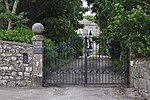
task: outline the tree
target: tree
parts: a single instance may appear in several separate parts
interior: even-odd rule
[[[1,10],[0,11],[0,20],[2,23],[0,27],[5,29],[8,28],[6,29],[11,29],[17,25],[21,25],[21,24],[26,22],[28,20],[24,18],[24,15],[26,15],[22,12],[18,12],[17,14],[18,5],[20,0],[8,1],[10,0],[0,0],[0,4],[1,2],[0,6]]]
[[[27,13],[27,18],[29,18],[29,22],[27,24],[30,28],[35,22],[39,22],[43,23],[46,28],[45,29],[45,35],[50,38],[53,40],[51,41],[57,41],[62,38],[65,39],[71,36],[76,34],[75,30],[83,26],[81,25],[80,25],[78,21],[82,19],[82,15],[84,12],[84,7],[83,9],[81,0],[34,0],[34,2],[29,0],[21,0],[19,4],[19,8],[18,12],[23,11]]]
[[[85,9],[82,7],[82,3],[81,0],[60,0],[62,1],[58,0],[34,0],[34,2],[30,0],[23,0],[21,1],[20,2],[19,7],[19,11],[23,11],[27,13],[27,16],[30,20],[28,24],[30,26],[34,23],[38,21],[42,21],[41,22],[46,18],[58,18],[62,17],[70,20],[71,22],[74,26],[76,28],[80,27],[79,22],[78,24],[78,20],[81,20],[82,18],[82,14],[83,14]]]
[[[48,38],[49,38],[53,41],[57,42],[61,42],[69,38],[77,36],[76,31],[75,33],[75,29],[73,25],[69,19],[66,19],[62,17],[58,18],[48,18],[44,19],[43,24],[44,22],[45,28],[45,33],[44,35]]]
[[[17,9],[17,7],[19,0],[15,0],[13,6],[11,13],[11,14],[15,14]],[[6,11],[9,12],[10,12],[10,6],[9,8],[8,0],[4,0],[5,5],[6,7]],[[10,17],[8,21],[8,25],[7,29],[11,29],[12,27],[12,19]]]
[[[121,46],[125,48],[126,47],[131,47],[135,51],[142,56],[149,56],[150,54],[150,49],[149,44],[150,46],[149,27],[150,20],[149,13],[149,1],[147,0],[142,1],[140,0],[112,0],[88,0],[88,4],[93,4],[92,11],[96,13],[96,19],[98,23],[98,24],[101,28],[104,35],[105,34],[106,35],[108,40],[112,38],[117,41],[121,42]]]

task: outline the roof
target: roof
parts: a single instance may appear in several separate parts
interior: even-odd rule
[[[86,19],[82,19],[84,20],[79,21],[79,23],[84,25],[85,26],[99,26],[97,24]]]

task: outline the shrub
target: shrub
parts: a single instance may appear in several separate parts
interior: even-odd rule
[[[110,39],[108,43],[108,50],[110,55],[112,59],[119,59],[121,54],[121,46],[120,42],[113,39]]]
[[[124,68],[125,67],[126,67],[124,63],[122,62],[124,61],[114,60],[112,62],[112,67],[115,72],[121,72]]]
[[[16,28],[12,30],[0,30],[0,40],[12,41],[19,42],[32,43],[32,40],[31,40],[34,34],[30,29],[26,28],[25,28],[19,27],[21,28]]]

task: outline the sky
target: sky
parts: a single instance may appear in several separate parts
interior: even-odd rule
[[[95,15],[90,12],[92,11],[89,11],[84,14],[82,15],[84,16],[89,15],[93,15],[93,16]],[[88,7],[87,4],[88,3],[84,0],[82,0],[83,3],[83,7]]]

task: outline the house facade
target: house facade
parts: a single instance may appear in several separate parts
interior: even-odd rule
[[[92,38],[94,36],[99,36],[100,30],[99,26],[97,24],[86,19],[82,19],[84,20],[79,21],[79,23],[84,25],[83,29],[78,29],[78,33],[79,35],[84,37],[85,36],[89,36],[91,33],[92,35],[91,34]]]
[[[86,19],[82,19],[84,20],[79,21],[79,23],[84,25],[84,26],[82,29],[78,29],[77,33],[78,33],[80,37],[87,37],[87,41],[88,45],[87,48],[89,51],[94,53],[94,50],[95,52],[97,47],[95,41],[92,40],[92,37],[98,37],[100,33],[100,29],[98,25],[97,24]]]

